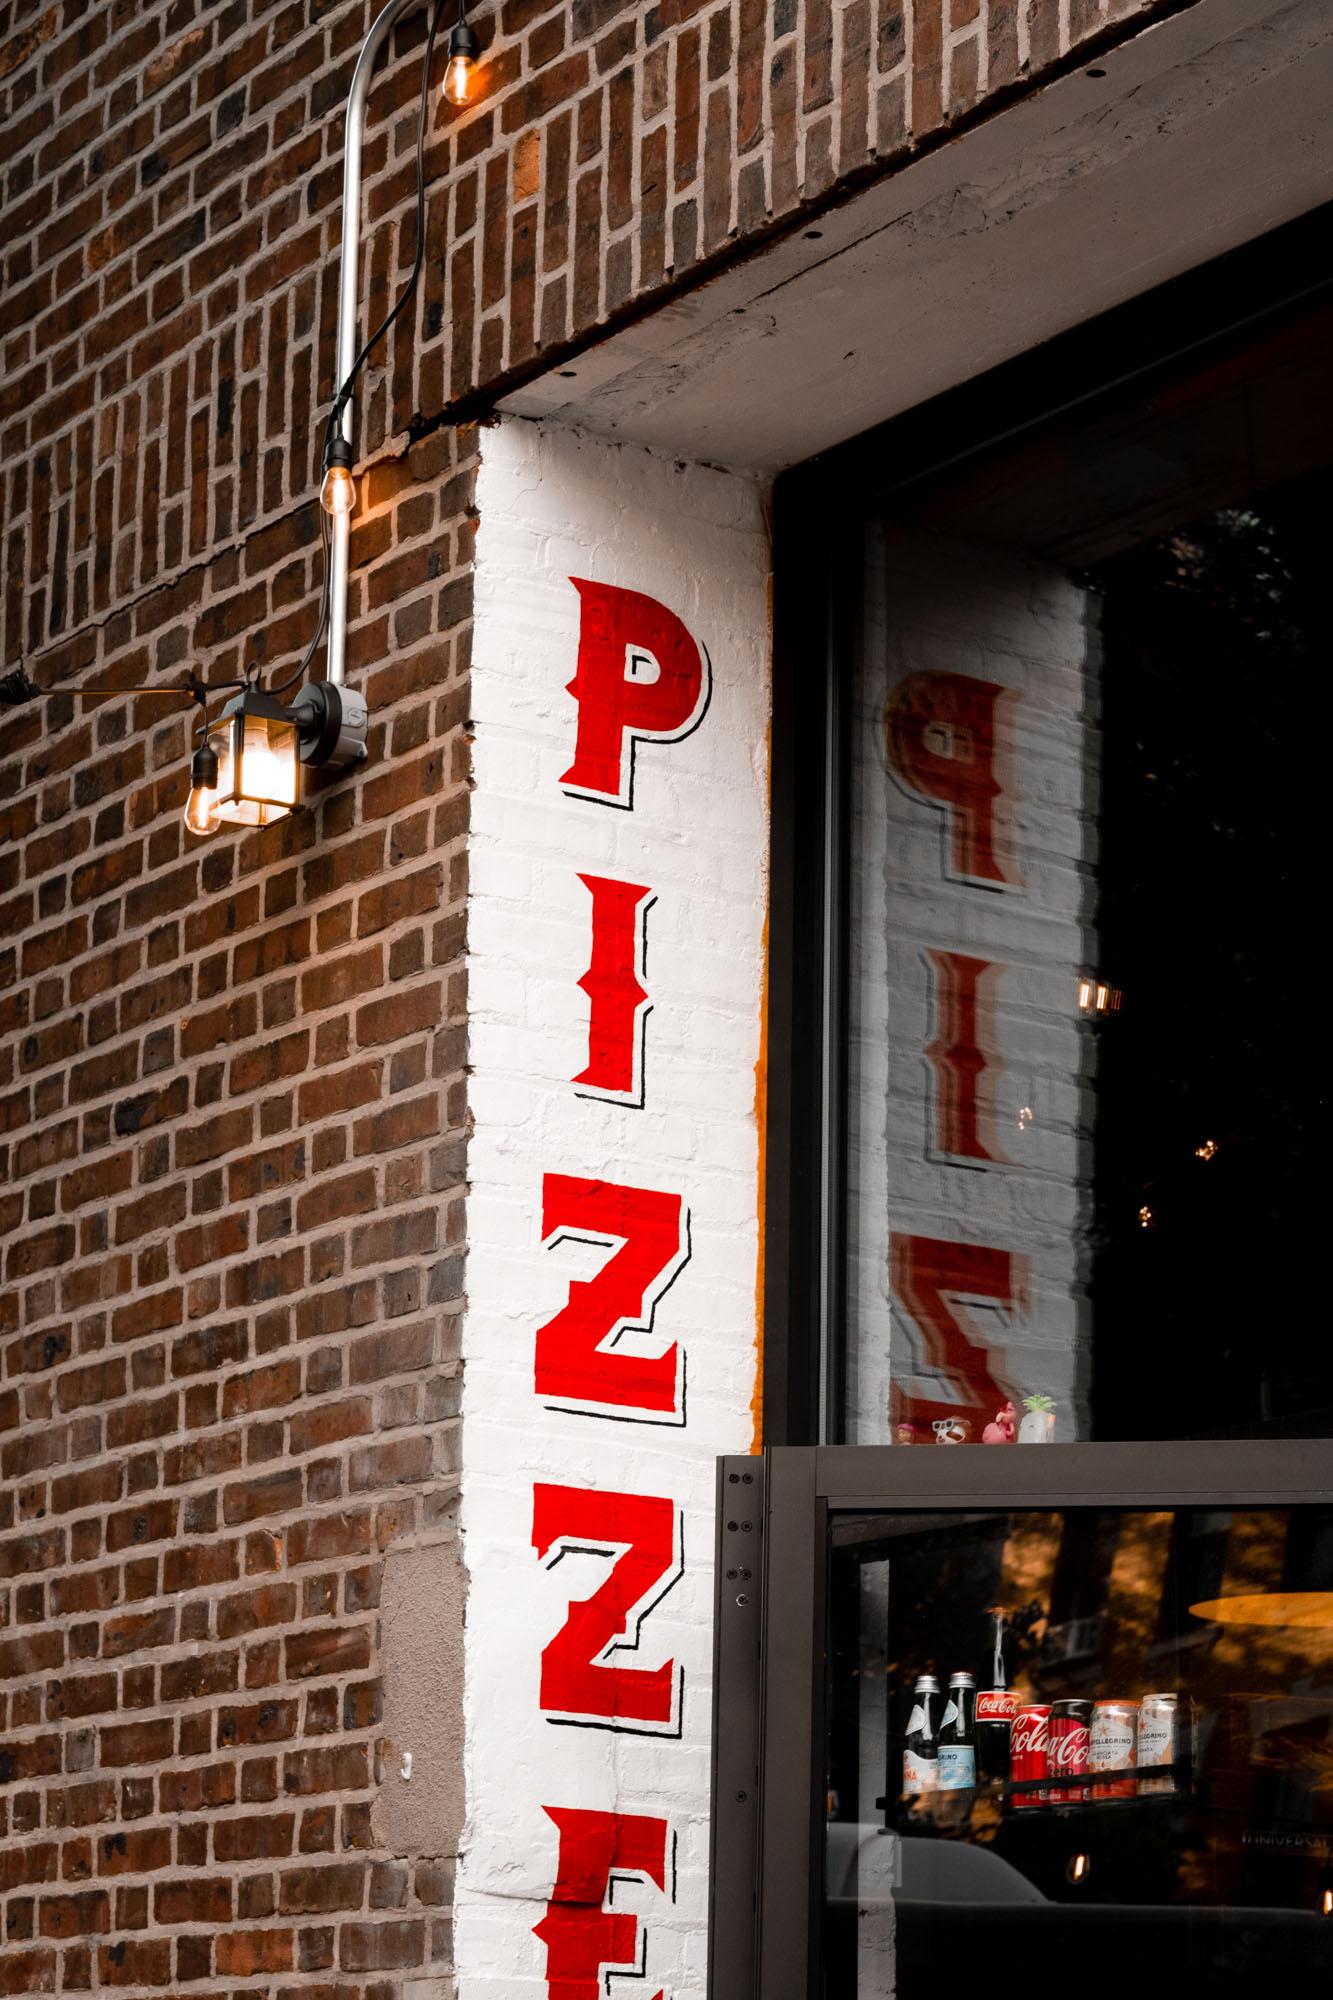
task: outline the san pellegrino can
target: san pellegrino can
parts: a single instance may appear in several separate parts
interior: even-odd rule
[[[1090,1729],[1089,1768],[1092,1774],[1131,1771],[1136,1767],[1139,1706],[1137,1700],[1109,1699],[1095,1702]],[[1094,1783],[1091,1788],[1092,1799],[1131,1798],[1136,1797],[1137,1783],[1132,1776],[1112,1782]]]
[[[1138,1743],[1138,1763],[1140,1767],[1173,1765],[1180,1754],[1180,1698],[1176,1692],[1158,1692],[1144,1696],[1140,1704]],[[1139,1794],[1170,1793],[1176,1789],[1174,1776],[1164,1772],[1138,1781]]]

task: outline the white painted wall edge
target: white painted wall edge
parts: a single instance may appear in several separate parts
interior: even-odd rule
[[[818,218],[819,239],[790,235],[514,393],[500,407],[513,414],[557,420],[715,464],[773,473],[883,421],[1312,208],[1333,194],[1333,41],[1327,0],[1198,0],[1183,13],[1139,33],[1095,62],[1100,79],[1082,70],[1059,79]]]

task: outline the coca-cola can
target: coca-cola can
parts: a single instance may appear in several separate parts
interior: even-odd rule
[[[1092,1774],[1110,1772],[1131,1771],[1136,1767],[1139,1705],[1136,1700],[1112,1699],[1095,1702],[1090,1726],[1089,1769]],[[1094,1783],[1090,1789],[1091,1799],[1132,1798],[1136,1796],[1136,1782],[1132,1777],[1108,1783]]]
[[[1067,1781],[1088,1772],[1090,1753],[1090,1727],[1094,1705],[1091,1700],[1069,1698],[1052,1704],[1048,1726],[1048,1767],[1051,1777]],[[1081,1802],[1088,1798],[1087,1787],[1065,1782],[1051,1788],[1049,1796],[1052,1803]]]
[[[1174,1765],[1180,1755],[1180,1698],[1176,1692],[1158,1692],[1144,1697],[1140,1705],[1138,1744],[1138,1763],[1141,1768]],[[1138,1779],[1139,1796],[1172,1792],[1176,1789],[1175,1776],[1164,1771],[1157,1776]]]
[[[1012,1725],[1010,1745],[1010,1778],[1015,1783],[1045,1778],[1048,1774],[1048,1725],[1051,1712],[1050,1704],[1024,1704],[1019,1706]],[[1048,1797],[1047,1789],[1014,1792],[1011,1803],[1016,1807],[1027,1807],[1045,1803]]]

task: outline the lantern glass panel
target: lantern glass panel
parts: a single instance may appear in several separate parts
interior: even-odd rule
[[[285,816],[296,803],[299,764],[297,732],[294,723],[262,714],[238,713],[232,716],[219,766],[219,809],[221,817],[237,824],[266,825]]]

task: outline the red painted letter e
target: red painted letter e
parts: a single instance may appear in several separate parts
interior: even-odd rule
[[[711,676],[707,654],[676,615],[647,594],[571,577],[580,595],[580,629],[576,674],[567,689],[579,703],[574,762],[559,780],[563,792],[632,811],[635,750],[638,741],[673,742],[688,736],[702,720],[709,702]]]

